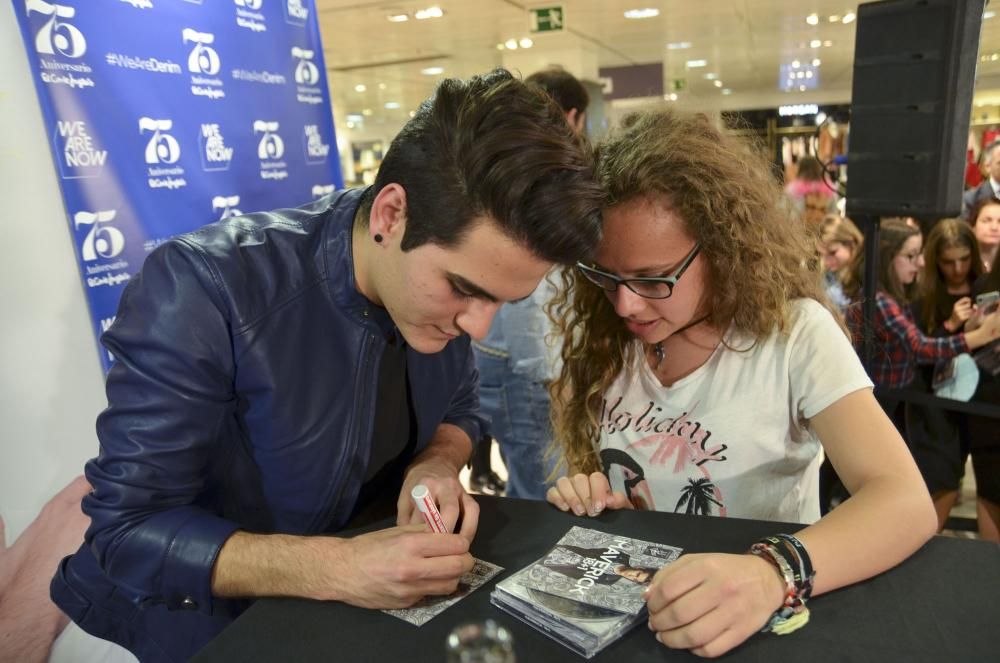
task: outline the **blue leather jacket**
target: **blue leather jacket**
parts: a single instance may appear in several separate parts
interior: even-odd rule
[[[86,631],[129,648],[144,661],[185,661],[243,610],[249,602],[214,598],[210,590],[213,564],[222,545],[235,530],[313,535],[342,528],[352,514],[370,452],[379,361],[393,325],[387,314],[363,297],[355,287],[351,247],[352,223],[363,191],[342,191],[302,208],[231,218],[172,239],[153,252],[124,292],[115,323],[101,340],[117,359],[107,378],[108,408],[97,418],[101,454],[86,465],[86,476],[94,488],[82,505],[92,522],[81,548],[62,562],[50,588],[53,600]],[[407,349],[409,384],[417,425],[417,451],[426,446],[441,422],[458,425],[475,441],[480,437],[476,372],[467,336],[428,356]]]

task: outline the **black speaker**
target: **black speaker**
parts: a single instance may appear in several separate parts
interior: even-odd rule
[[[849,216],[956,216],[961,210],[967,140],[984,0],[888,0],[858,6],[848,158],[847,211]]]

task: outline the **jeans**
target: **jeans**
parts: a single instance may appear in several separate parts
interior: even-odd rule
[[[508,472],[506,496],[515,498],[544,500],[548,485],[545,480],[555,463],[555,458],[545,463],[544,454],[552,437],[549,419],[549,397],[545,385],[535,376],[522,371],[514,372],[510,357],[485,352],[474,346],[475,359],[480,376],[480,405],[482,413],[488,421],[488,431],[497,442]]]

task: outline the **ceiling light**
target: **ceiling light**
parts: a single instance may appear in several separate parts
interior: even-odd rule
[[[349,113],[346,117],[347,120],[351,122],[359,123],[363,121],[363,115],[356,113]]]
[[[410,118],[414,118],[416,114],[416,112],[415,110],[411,110],[410,112],[409,110],[409,116]]]
[[[624,17],[627,19],[642,19],[655,17],[659,15],[659,10],[655,8],[643,8],[639,9],[632,9],[624,12]]]
[[[843,19],[840,15],[833,14],[828,17],[828,21],[832,23],[839,22]]]
[[[682,41],[680,42],[667,43],[667,50],[676,50],[687,49],[692,46],[691,42]]]
[[[800,67],[800,62],[797,60],[793,60],[791,64],[792,68],[796,68]]]
[[[728,88],[723,88],[721,91],[722,94],[727,96],[732,94],[732,90]]]
[[[514,50],[518,49],[518,44],[516,39],[511,38],[506,41],[504,45],[507,49]]]
[[[818,48],[822,46],[822,42],[819,40],[812,40],[809,44],[811,48]]]
[[[814,104],[791,104],[789,105],[782,105],[778,107],[779,116],[783,117],[807,115],[816,115],[819,111],[818,105]]]
[[[387,20],[391,22],[405,22],[409,20],[409,16],[403,12],[398,14],[391,14],[387,16]]]
[[[365,92],[367,88],[364,84],[358,84],[354,87],[355,91],[361,93],[361,92]]]
[[[983,19],[986,20],[994,18],[996,16],[996,12],[994,11],[987,11],[983,13]]]
[[[715,87],[720,88],[723,86],[723,82],[719,80],[715,80],[714,83]]]
[[[529,38],[526,37],[519,40],[520,47],[525,49],[533,47],[533,41]]]
[[[800,85],[799,87],[799,91],[804,91],[806,90],[806,86],[804,85]]]
[[[707,80],[715,80],[718,78],[718,74],[711,72],[709,73],[704,74],[704,78]]]
[[[414,18],[421,20],[433,18],[438,18],[443,16],[443,12],[439,6],[434,6],[414,12]]]
[[[496,47],[498,51],[499,50],[504,50],[505,48],[504,44],[502,43],[497,43]]]
[[[826,40],[821,44],[825,47],[831,47],[833,44],[833,42],[829,40]]]
[[[685,65],[689,68],[698,68],[707,66],[707,60],[701,59],[696,60],[688,60]]]
[[[386,102],[384,105],[385,109],[392,110],[399,109],[401,105],[397,102]]]
[[[386,84],[384,83],[379,83],[378,86],[379,90],[385,90],[386,88]]]
[[[825,112],[819,111],[815,117],[815,121],[817,126],[821,126],[826,120],[827,116]]]
[[[807,24],[812,25],[817,25],[819,21],[818,15],[814,13],[807,16],[805,20],[806,20]]]
[[[439,66],[434,66],[421,69],[421,73],[425,75],[439,75],[444,72],[444,68]]]
[[[856,14],[853,12],[848,12],[843,16],[842,21],[843,24],[848,24],[852,22],[856,19]]]
[[[362,115],[367,117],[372,116],[373,112],[370,108],[366,108],[362,110]]]
[[[810,70],[805,72],[805,77],[808,78],[812,78],[813,76],[813,72]]]
[[[668,95],[670,101],[675,101],[678,99],[678,95],[676,93],[672,93]]]
[[[816,58],[812,60],[812,65],[816,67],[820,66],[822,64],[820,59],[818,58]]]

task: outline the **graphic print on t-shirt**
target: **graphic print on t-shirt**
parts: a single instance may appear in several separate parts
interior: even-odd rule
[[[648,482],[665,483],[676,487],[676,503],[661,505],[660,509],[690,514],[727,516],[727,511],[721,490],[712,480],[713,463],[726,461],[727,443],[708,444],[713,433],[694,417],[698,402],[676,417],[661,416],[662,408],[648,400],[641,414],[636,416],[622,405],[623,397],[618,396],[610,400],[603,400],[600,426],[607,439],[621,438],[625,440],[624,449],[606,448],[600,452],[602,464],[612,486],[616,491],[621,486],[632,504],[639,510],[656,510],[657,506]],[[642,435],[639,439],[629,443],[627,438]]]

